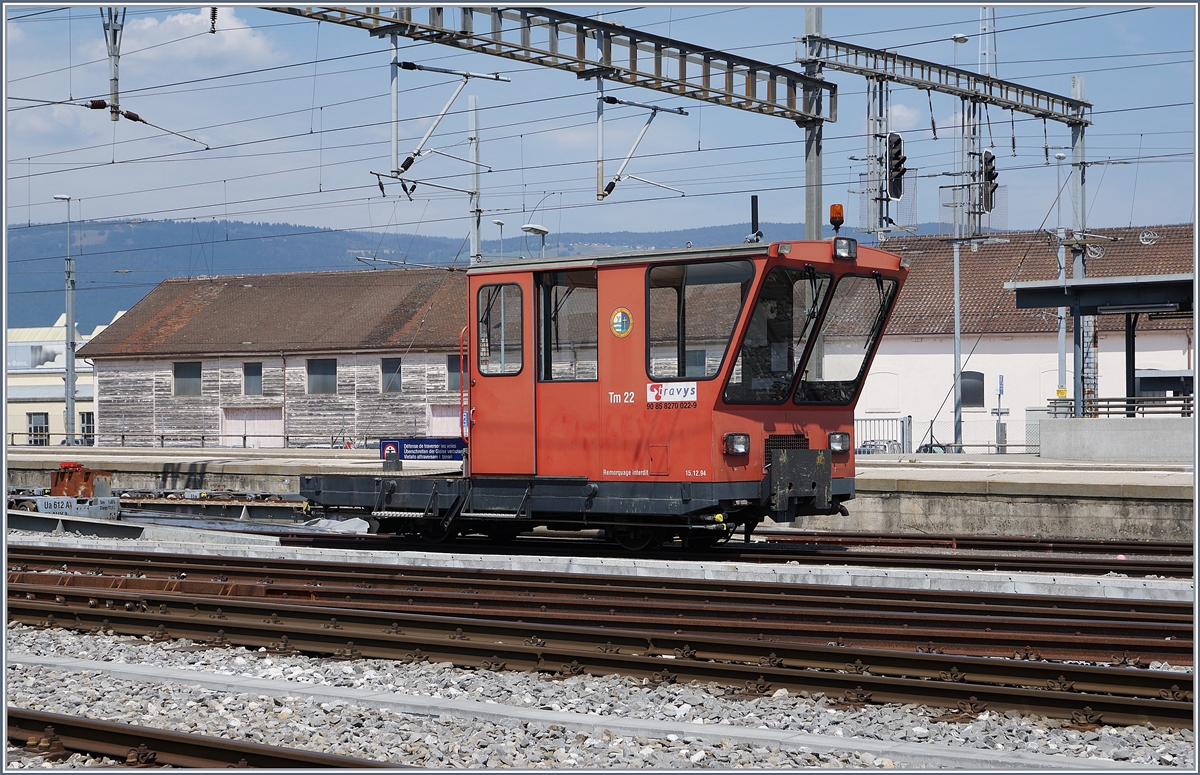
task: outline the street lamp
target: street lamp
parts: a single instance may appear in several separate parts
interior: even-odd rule
[[[491,222],[499,227],[500,237],[500,257],[502,261],[504,256],[503,245],[503,228],[505,224],[502,220],[497,219],[493,219]]]
[[[66,326],[65,336],[66,344],[65,365],[66,369],[65,384],[65,438],[68,445],[74,445],[76,376],[75,371],[75,357],[76,341],[74,300],[75,284],[74,265],[70,247],[70,205],[71,197],[67,195],[55,195],[52,199],[65,202],[67,206],[66,235],[65,298]]]
[[[1056,170],[1056,179],[1058,183],[1056,197],[1058,249],[1057,250],[1058,278],[1060,282],[1065,282],[1065,233],[1061,224],[1061,195],[1062,191],[1061,174],[1062,161],[1066,158],[1065,154],[1059,150],[1054,157],[1057,161]],[[1066,357],[1065,341],[1066,337],[1066,307],[1058,307],[1058,382],[1056,394],[1057,398],[1065,397]]]
[[[545,259],[545,238],[549,231],[547,228],[538,224],[528,223],[521,227],[524,232],[540,235],[541,239],[541,258]]]

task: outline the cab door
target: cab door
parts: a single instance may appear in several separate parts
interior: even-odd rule
[[[470,300],[471,351],[469,405],[469,462],[471,474],[500,475],[532,475],[536,473],[535,434],[535,365],[532,358],[533,328],[531,274],[478,275]]]

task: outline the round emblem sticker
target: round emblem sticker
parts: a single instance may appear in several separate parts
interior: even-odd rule
[[[616,337],[621,338],[628,336],[632,329],[633,323],[632,314],[627,308],[619,307],[610,315],[610,328],[612,332]]]

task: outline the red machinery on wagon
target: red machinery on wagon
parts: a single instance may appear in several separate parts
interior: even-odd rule
[[[839,236],[827,241],[753,243],[726,247],[482,264],[468,271],[468,325],[462,340],[466,450],[463,476],[314,476],[301,478],[301,493],[322,506],[368,508],[384,532],[420,532],[433,541],[472,531],[505,538],[540,525],[567,529],[602,528],[626,548],[637,550],[679,535],[688,546],[710,546],[743,525],[746,537],[765,516],[788,523],[803,515],[837,513],[854,495],[853,413],[857,397],[907,270],[896,255]]]

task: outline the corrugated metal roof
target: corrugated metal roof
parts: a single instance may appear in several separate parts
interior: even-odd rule
[[[65,385],[9,385],[7,389],[7,399],[11,402],[56,401],[65,401]],[[92,384],[76,384],[76,399],[92,400],[94,396],[94,389]]]
[[[53,326],[39,327],[29,327],[9,328],[6,332],[6,340],[10,343],[66,342],[66,314],[62,313]],[[86,341],[105,329],[107,325],[97,325],[90,334],[79,331],[80,340]],[[119,318],[124,312],[117,312]]]

